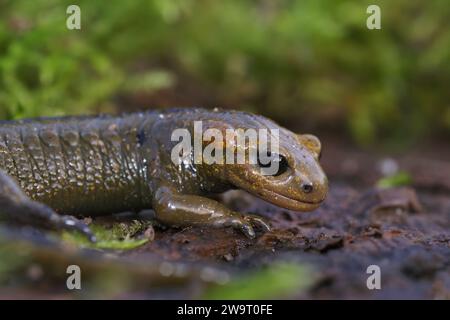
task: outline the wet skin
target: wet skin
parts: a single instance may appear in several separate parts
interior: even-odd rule
[[[311,135],[297,135],[262,116],[236,111],[212,111],[201,109],[178,109],[159,112],[154,111],[120,116],[72,117],[0,122],[0,216],[12,221],[54,229],[70,229],[82,232],[95,242],[95,238],[87,226],[73,217],[94,216],[153,208],[157,219],[166,225],[179,226],[233,227],[241,230],[249,237],[255,237],[254,226],[269,231],[269,225],[261,217],[235,212],[206,196],[236,188],[242,189],[278,206],[297,211],[308,211],[316,209],[325,198],[328,189],[326,177],[319,164],[321,145],[318,139]],[[203,120],[203,131],[212,128],[220,129],[225,137],[225,129],[279,129],[279,170],[273,175],[262,175],[259,164],[196,164],[192,163],[177,165],[171,160],[171,151],[178,141],[170,141],[174,129],[187,128],[193,136],[193,121]],[[242,147],[230,144],[235,152]]]

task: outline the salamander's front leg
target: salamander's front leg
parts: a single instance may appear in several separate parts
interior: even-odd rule
[[[168,187],[160,187],[156,192],[153,201],[153,207],[156,213],[157,219],[164,223],[175,226],[192,226],[194,225],[216,227],[232,227],[240,230],[246,235],[251,238],[255,238],[255,232],[252,226],[257,226],[261,228],[265,231],[269,231],[270,227],[261,217],[247,214],[242,215],[227,208],[218,202],[208,198],[194,195],[186,195],[180,194]]]
[[[4,172],[0,170],[0,218],[19,223],[48,229],[61,230],[61,229],[78,231],[87,236],[91,241],[96,242],[95,237],[88,227],[82,222],[70,216],[59,215],[49,207],[41,203],[34,201],[28,197],[11,177]]]

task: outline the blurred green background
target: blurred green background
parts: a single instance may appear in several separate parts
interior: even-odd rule
[[[183,106],[226,107],[259,112],[292,127],[344,132],[360,144],[371,145],[382,143],[404,145],[419,138],[450,133],[450,4],[448,0],[432,0],[341,1],[333,0],[276,1],[155,0],[151,1],[59,1],[0,0],[0,118],[7,119],[38,116],[134,110],[149,107]],[[382,11],[382,30],[368,30],[366,26],[368,4],[378,4]],[[81,30],[67,30],[66,25],[66,7],[77,3],[81,8]]]

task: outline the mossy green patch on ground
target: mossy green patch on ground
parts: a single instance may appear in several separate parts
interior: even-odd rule
[[[85,236],[79,233],[65,231],[62,236],[63,240],[67,242],[86,247],[99,249],[128,250],[136,248],[148,242],[149,238],[140,237],[136,235],[151,226],[149,222],[145,222],[134,220],[130,223],[119,222],[121,223],[115,223],[110,227],[105,226],[98,223],[91,223],[89,226],[97,238],[97,242],[95,243],[90,242]]]
[[[208,299],[266,299],[283,296],[288,296],[291,294],[300,293],[307,289],[314,281],[314,272],[307,266],[294,263],[275,263],[267,268],[248,274],[231,281],[224,285],[214,287],[205,293],[203,298]]]
[[[399,172],[395,174],[390,176],[384,177],[378,180],[376,186],[383,189],[388,188],[404,186],[411,185],[412,183],[412,178],[410,174],[406,172]]]

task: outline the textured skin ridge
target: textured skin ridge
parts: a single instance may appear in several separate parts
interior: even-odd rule
[[[148,121],[155,114],[147,113],[145,114],[134,114],[121,117],[73,117],[37,120],[30,120],[0,123],[0,168],[16,180],[21,188],[34,200],[48,204],[57,211],[74,214],[87,210],[94,214],[104,211],[131,208],[140,206],[141,195],[144,175],[139,150],[138,138],[139,128],[144,118]],[[83,203],[73,201],[82,195]],[[124,198],[115,200],[113,196],[115,194]]]

